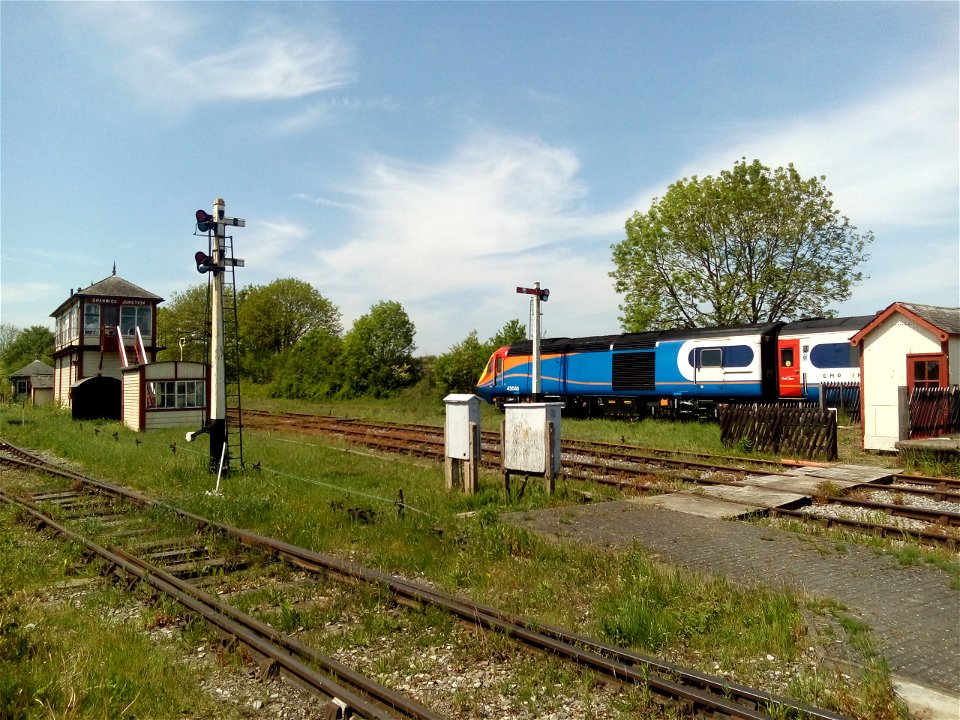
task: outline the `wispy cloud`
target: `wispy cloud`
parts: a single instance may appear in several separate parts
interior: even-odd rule
[[[355,208],[351,237],[339,247],[317,251],[308,271],[311,281],[341,304],[347,317],[355,317],[379,298],[397,299],[420,314],[419,331],[421,346],[434,347],[441,337],[451,343],[475,327],[490,335],[510,318],[525,315],[526,309],[512,292],[515,285],[554,278],[576,287],[587,277],[592,284],[604,282],[610,238],[621,232],[625,208],[598,213],[589,208],[587,188],[579,178],[580,163],[574,151],[535,138],[480,131],[436,165],[416,164],[382,156],[370,159],[362,174],[345,189],[349,204],[302,196],[314,202]],[[481,298],[468,307],[449,302],[450,297],[463,297],[468,290]],[[567,294],[571,313],[583,302]],[[616,308],[612,290],[606,289],[607,304]]]
[[[263,18],[238,35],[231,29],[220,26],[216,5],[194,5],[174,3],[85,3],[67,6],[65,11],[74,32],[101,34],[117,58],[106,65],[116,70],[134,92],[153,108],[185,111],[197,104],[224,100],[253,101],[285,100],[306,97],[342,86],[352,81],[353,48],[334,29],[312,26],[309,33],[274,18]]]
[[[793,163],[803,177],[826,175],[825,185],[834,193],[835,205],[862,230],[884,225],[930,225],[957,221],[959,143],[956,120],[960,114],[956,71],[948,69],[938,74],[923,73],[915,83],[853,100],[844,106],[784,122],[761,121],[735,130],[715,151],[684,168],[683,174],[715,174],[731,167],[739,157],[756,158],[773,167]]]

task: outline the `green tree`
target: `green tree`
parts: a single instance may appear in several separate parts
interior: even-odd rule
[[[832,315],[827,307],[850,297],[852,287],[863,278],[857,267],[868,258],[864,248],[874,239],[871,232],[861,235],[833,205],[831,193],[823,186],[824,176],[803,180],[792,164],[772,171],[756,160],[748,164],[744,158],[718,177],[685,178],[670,186],[663,198],[655,199],[647,213],[636,212],[626,223],[626,239],[613,246],[615,291],[624,295],[621,322],[626,331],[763,322]]]
[[[358,318],[344,338],[342,360],[345,376],[343,394],[350,396],[367,395],[381,397],[396,389],[416,383],[418,366],[413,357],[415,327],[400,303],[393,301],[382,301],[372,306],[369,313]]]
[[[157,355],[159,360],[181,360],[181,340],[183,344],[182,359],[200,362],[209,362],[209,352],[211,314],[208,302],[208,284],[204,283],[191,286],[181,292],[175,292],[169,300],[157,309],[157,331],[159,343],[167,347]]]
[[[35,360],[40,360],[48,364],[52,364],[52,357],[55,347],[55,334],[48,328],[37,325],[19,331],[12,339],[8,341],[0,357],[0,363],[3,367],[5,373],[14,372]]]
[[[514,343],[525,338],[526,330],[523,324],[515,319],[508,322],[500,331],[485,342],[481,344],[476,330],[471,331],[463,341],[454,345],[449,351],[439,356],[434,363],[434,381],[441,395],[445,396],[450,393],[468,393],[473,391],[486,363],[493,351],[500,347]]]
[[[238,296],[238,311],[244,370],[247,375],[258,382],[266,382],[271,379],[279,357],[312,331],[319,330],[339,336],[341,332],[341,311],[309,283],[293,278],[277,279],[266,286],[250,286],[241,290]]]
[[[434,381],[442,397],[452,393],[465,393],[472,392],[476,382],[490,354],[488,345],[479,341],[477,330],[472,330],[463,341],[454,345],[445,353],[437,357],[433,369]]]
[[[321,400],[336,396],[342,387],[343,377],[340,361],[344,341],[337,335],[324,328],[311,331],[290,350],[284,353],[280,358],[274,375],[271,393],[275,397]]]
[[[276,279],[266,286],[251,286],[243,290],[240,297],[239,314],[241,333],[245,346],[275,354],[291,348],[311,330],[325,330],[337,335],[341,333],[341,314],[338,308],[307,282],[293,278]]]
[[[499,348],[526,339],[527,333],[525,325],[519,319],[513,319],[508,322],[494,335],[487,342],[490,353]]]

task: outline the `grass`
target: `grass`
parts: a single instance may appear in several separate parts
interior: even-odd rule
[[[548,623],[602,637],[714,673],[717,667],[730,668],[740,682],[765,681],[755,660],[773,655],[780,663],[801,665],[806,630],[799,599],[779,591],[745,587],[663,565],[638,549],[620,552],[572,544],[551,544],[526,531],[498,520],[500,513],[575,503],[576,495],[561,481],[556,496],[545,496],[540,483],[532,483],[522,498],[506,501],[497,474],[481,474],[480,492],[473,496],[445,493],[442,466],[358,451],[328,439],[248,430],[244,436],[247,469],[224,478],[221,497],[210,496],[215,479],[207,472],[207,443],[184,444],[180,430],[137,435],[114,423],[75,423],[64,412],[28,409],[21,424],[8,424],[6,412],[0,412],[0,434],[16,444],[54,452],[99,478],[132,486],[202,515],[408,577],[425,579],[437,586]],[[242,601],[252,606],[273,602],[271,619],[288,631],[337,623],[348,629],[342,633],[318,633],[316,639],[340,647],[374,645],[384,633],[395,639],[394,649],[376,658],[377,671],[388,677],[427,643],[442,643],[465,633],[459,624],[430,625],[431,615],[376,618],[375,609],[390,608],[390,599],[374,591],[329,591],[330,603],[308,606],[298,597],[287,597],[265,590]],[[715,425],[564,420],[564,436],[720,452]],[[372,404],[324,403],[315,407],[273,402],[273,409],[420,422],[442,423],[443,406],[394,413],[391,401]],[[845,681],[819,677],[796,685],[822,702],[840,704]],[[543,698],[537,678],[542,667],[521,683],[518,693]],[[30,583],[9,567],[0,572],[3,587],[24,587]],[[159,607],[148,622],[158,625],[178,619],[176,607]],[[487,641],[486,657],[514,651],[510,643],[498,646],[495,638]],[[646,707],[643,692],[629,693],[628,707]],[[407,509],[401,517],[394,503],[402,488]],[[119,710],[127,695],[119,692],[110,709]],[[556,677],[565,683],[567,671],[558,668]],[[873,717],[854,708],[850,717]],[[586,488],[602,496],[607,489]],[[873,682],[890,684],[880,675]]]
[[[219,709],[201,690],[194,672],[177,659],[183,654],[175,648],[155,645],[135,624],[111,621],[109,612],[128,599],[108,584],[98,583],[75,598],[62,589],[66,581],[97,576],[93,568],[84,564],[79,550],[23,525],[17,511],[0,505],[0,718],[51,718],[227,718],[236,717]]]

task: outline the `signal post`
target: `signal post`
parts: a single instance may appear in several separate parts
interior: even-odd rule
[[[187,433],[187,442],[192,441],[197,434],[206,433],[210,435],[209,470],[219,475],[223,469],[229,469],[230,456],[227,439],[226,379],[223,301],[224,297],[224,270],[228,264],[234,266],[243,266],[244,260],[225,257],[225,230],[226,226],[245,227],[245,219],[225,217],[225,201],[218,197],[214,202],[212,215],[203,210],[196,210],[197,229],[208,234],[210,241],[210,254],[199,251],[194,255],[199,273],[212,273],[211,292],[211,342],[210,346],[211,382],[210,396],[211,402],[209,422],[198,432]]]

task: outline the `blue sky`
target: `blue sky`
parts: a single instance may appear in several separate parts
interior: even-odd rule
[[[837,207],[859,230],[875,232],[866,279],[837,311],[850,315],[874,312],[897,300],[952,306],[960,304],[959,4],[955,3],[294,3],[2,3],[0,322],[53,327],[49,314],[76,288],[104,279],[116,261],[118,275],[166,298],[200,281],[192,256],[207,240],[192,236],[194,211],[223,196],[228,214],[248,221],[234,236],[239,286],[293,276],[309,282],[343,311],[345,328],[379,300],[399,300],[416,325],[418,353],[441,353],[475,329],[484,340],[513,318],[527,319],[528,299],[514,288],[538,281],[552,292],[542,320],[547,336],[617,333],[620,298],[612,289],[610,246],[624,238],[624,222],[683,176],[718,174],[743,156],[775,167],[792,162],[804,177],[824,175]]]

